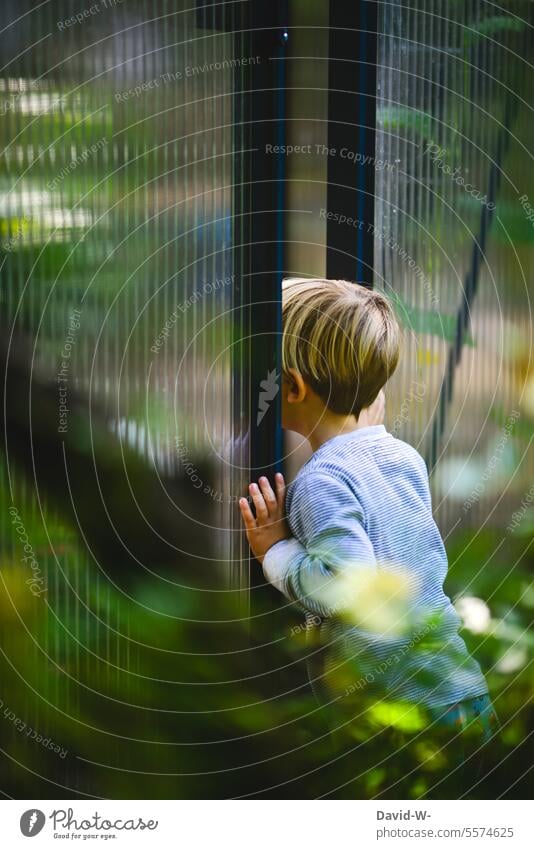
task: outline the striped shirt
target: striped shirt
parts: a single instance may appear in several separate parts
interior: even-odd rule
[[[354,687],[395,701],[412,702],[431,708],[449,705],[487,693],[487,685],[478,665],[469,654],[459,633],[460,619],[442,586],[447,572],[447,559],[443,543],[432,514],[428,475],[424,461],[414,448],[390,435],[382,425],[362,428],[330,439],[317,450],[288,487],[286,505],[292,538],[278,542],[266,554],[263,565],[265,578],[305,611],[306,616],[319,628],[321,651],[309,650],[314,663],[307,666],[315,692],[333,701]],[[350,596],[355,617],[341,615],[333,602],[332,586],[354,587],[354,597]],[[384,603],[387,621],[380,620],[380,592],[389,587],[404,600],[397,606]],[[367,584],[357,580],[369,575],[376,580],[375,597]]]

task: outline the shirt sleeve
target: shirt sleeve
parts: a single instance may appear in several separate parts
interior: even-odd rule
[[[279,542],[269,549],[263,561],[265,578],[290,599],[299,602],[306,610],[327,618],[332,612],[329,600],[332,596],[332,581],[338,575],[363,568],[377,567],[372,545],[364,526],[364,512],[356,495],[344,482],[324,473],[314,472],[296,480],[294,484],[289,521],[294,537]]]

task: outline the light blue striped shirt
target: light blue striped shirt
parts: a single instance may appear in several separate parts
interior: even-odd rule
[[[408,701],[432,708],[451,704],[486,693],[488,687],[477,663],[469,654],[459,632],[460,620],[443,587],[448,566],[443,542],[432,515],[428,476],[424,461],[414,448],[390,435],[382,425],[362,428],[330,439],[317,450],[288,488],[286,506],[292,537],[273,546],[265,556],[263,565],[265,577],[292,601],[298,603],[319,628],[323,651],[309,650],[315,661],[308,669],[314,690],[330,700],[352,691],[359,689],[395,701]],[[403,630],[394,622],[381,628],[360,626],[337,613],[330,600],[333,583],[364,569],[385,579],[406,587],[409,599],[402,608]],[[353,605],[358,614],[358,592],[356,588]]]

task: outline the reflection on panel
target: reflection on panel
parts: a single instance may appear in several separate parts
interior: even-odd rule
[[[74,392],[90,393],[124,447],[138,453],[160,476],[180,476],[205,495],[206,522],[197,535],[213,535],[224,588],[232,581],[232,535],[237,519],[230,460],[234,442],[235,314],[237,309],[235,261],[234,180],[244,143],[242,129],[235,129],[235,90],[250,61],[238,3],[230,4],[225,29],[213,4],[197,14],[195,3],[106,0],[88,6],[63,0],[38,4],[5,0],[0,11],[0,239],[0,284],[3,325],[30,341],[34,372],[56,382],[56,433],[85,441],[90,430],[78,429]],[[154,582],[142,563],[125,591],[119,593],[91,553],[11,459],[8,472],[2,469],[2,501],[16,512],[2,511],[2,573],[11,601],[1,615],[5,624],[20,615],[14,640],[9,627],[2,645],[21,677],[11,685],[11,699],[21,713],[26,699],[25,679],[37,695],[30,703],[31,723],[43,734],[61,735],[57,717],[99,715],[104,732],[89,745],[82,722],[68,726],[82,753],[105,759],[119,747],[105,735],[127,727],[133,712],[116,717],[110,707],[114,699],[134,704],[164,699],[156,685],[139,689],[144,676],[174,677],[172,652],[180,639],[177,623],[186,610],[179,573]],[[40,769],[38,746],[20,752],[20,737],[14,729],[10,742],[29,769]],[[78,785],[79,765],[71,755],[61,776],[67,787]],[[199,456],[211,464],[209,478],[197,465]],[[169,646],[159,655],[144,644]],[[220,589],[222,580],[213,573],[208,581]],[[21,566],[22,545],[32,560]],[[130,521],[142,523],[141,510]],[[113,505],[114,492],[104,494]]]
[[[167,473],[181,472],[194,477],[193,457],[204,452],[217,459],[212,497],[219,527],[228,527],[235,504],[229,504],[229,477],[222,461],[232,444],[232,316],[235,277],[232,260],[232,181],[238,150],[233,138],[234,82],[241,66],[252,58],[240,52],[233,33],[217,27],[214,8],[197,16],[192,4],[134,2],[98,4],[86,15],[69,2],[44,4],[15,23],[21,4],[3,5],[1,103],[3,113],[0,206],[3,247],[2,290],[4,315],[29,334],[35,346],[35,363],[58,379],[58,427],[67,429],[69,387],[80,387],[98,397],[119,436]]]
[[[531,69],[526,63],[531,23],[528,3],[516,2],[499,11],[492,3],[435,1],[404,4],[380,3],[378,88],[375,232],[376,285],[393,298],[406,329],[405,355],[389,394],[389,426],[395,433],[419,447],[433,470],[434,496],[441,522],[449,528],[488,515],[488,507],[499,504],[493,523],[505,523],[524,493],[529,474],[524,454],[529,435],[527,401],[524,392],[530,336],[528,273],[534,235],[519,198],[525,192],[532,198],[532,123],[527,102],[532,85]]]

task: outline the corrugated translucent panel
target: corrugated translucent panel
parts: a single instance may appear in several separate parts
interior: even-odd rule
[[[22,4],[6,3],[3,7],[1,98],[3,103],[0,211],[5,251],[2,273],[4,312],[35,339],[35,358],[48,372],[97,395],[124,439],[166,471],[189,469],[188,456],[204,452],[222,458],[232,440],[232,314],[234,283],[232,260],[232,188],[236,149],[233,138],[234,34],[215,27],[215,10],[205,10],[201,29],[192,3],[106,2],[81,11],[68,2],[45,3],[16,20]],[[226,475],[213,493],[213,502],[228,507]]]
[[[529,437],[529,415],[525,392],[531,336],[528,284],[534,232],[519,198],[524,193],[532,197],[532,119],[528,102],[533,80],[527,52],[532,42],[529,3],[509,3],[502,11],[490,2],[425,1],[410,4],[380,3],[377,132],[377,157],[383,164],[376,172],[376,284],[394,299],[406,329],[404,357],[388,394],[389,426],[400,436],[418,447],[432,467],[435,503],[444,528],[477,521],[490,512],[492,523],[505,524],[526,491],[530,473],[525,453]]]
[[[58,383],[58,433],[70,426],[68,395],[75,387],[98,399],[113,431],[163,473],[186,475],[205,492],[214,525],[206,531],[219,537],[217,551],[224,574],[232,582],[232,528],[239,524],[231,471],[233,425],[236,302],[233,248],[236,235],[233,186],[244,141],[234,126],[236,85],[241,64],[249,60],[238,2],[228,14],[229,26],[223,30],[215,6],[205,5],[200,15],[192,2],[105,0],[87,6],[62,0],[38,4],[5,0],[0,11],[0,207],[2,316],[15,333],[23,331],[32,342],[35,366]],[[9,481],[3,471],[2,495],[15,505],[39,562],[46,586],[46,614],[26,626],[32,657],[18,658],[22,643],[4,648],[40,698],[32,700],[32,723],[44,735],[47,720],[38,718],[43,703],[78,717],[77,705],[94,689],[109,694],[115,687],[126,698],[135,684],[136,646],[129,641],[131,608],[80,547],[74,534],[52,515],[30,484],[11,467]],[[5,509],[0,520],[8,573],[23,588],[16,604],[25,616],[24,576],[20,571],[20,539]],[[212,466],[211,480],[204,479],[194,463],[197,457],[208,456]],[[150,602],[158,616],[158,594]]]

